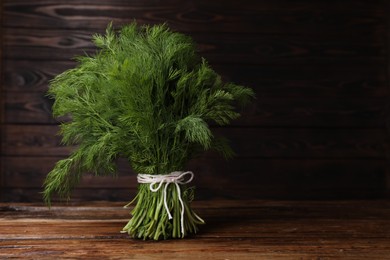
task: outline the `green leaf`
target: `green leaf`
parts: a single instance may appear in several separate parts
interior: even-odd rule
[[[207,124],[203,119],[199,117],[194,115],[190,115],[180,120],[176,125],[175,134],[179,134],[182,130],[184,132],[185,138],[187,141],[201,144],[204,149],[209,149],[211,144],[212,134]]]
[[[246,104],[254,95],[253,90],[230,83],[224,83],[221,78],[208,64],[205,60],[197,55],[195,44],[190,37],[170,30],[166,24],[150,26],[138,26],[135,22],[116,30],[109,24],[104,35],[95,34],[92,39],[97,48],[96,54],[77,57],[78,65],[56,76],[51,82],[47,96],[54,99],[53,116],[64,117],[68,120],[62,123],[60,132],[64,144],[77,146],[69,158],[59,161],[47,177],[44,184],[44,198],[49,203],[52,196],[57,193],[63,197],[68,197],[71,191],[78,183],[83,173],[93,172],[97,175],[110,174],[114,175],[116,171],[115,163],[118,157],[125,157],[130,163],[133,170],[140,173],[161,174],[183,169],[189,160],[204,150],[214,148],[228,158],[233,154],[227,142],[214,138],[208,124],[213,122],[225,126],[240,115],[235,109],[235,104]]]

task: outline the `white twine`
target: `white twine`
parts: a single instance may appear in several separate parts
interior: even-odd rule
[[[180,171],[175,171],[165,175],[138,174],[137,179],[138,183],[146,184],[150,184],[149,189],[153,192],[157,192],[162,186],[165,183],[163,194],[164,198],[164,205],[166,210],[168,214],[169,219],[172,219],[172,216],[169,210],[167,203],[167,189],[170,184],[173,183],[176,185],[178,196],[181,206],[181,232],[184,237],[184,216],[185,208],[184,203],[181,197],[181,190],[179,184],[184,185],[182,184],[187,184],[191,182],[194,176],[193,172],[189,171],[184,172]],[[190,176],[187,180],[185,178],[186,174]],[[157,183],[158,187],[154,187]]]

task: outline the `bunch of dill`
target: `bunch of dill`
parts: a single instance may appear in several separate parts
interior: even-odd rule
[[[134,22],[116,31],[109,24],[105,35],[94,35],[93,40],[98,49],[95,55],[87,55],[77,58],[78,66],[57,76],[51,81],[48,95],[54,99],[53,115],[57,117],[66,116],[70,119],[62,123],[60,132],[66,145],[77,145],[77,149],[72,152],[68,158],[59,161],[48,175],[44,183],[44,199],[49,206],[54,192],[63,197],[69,198],[71,191],[79,182],[83,173],[92,172],[97,175],[106,174],[116,174],[116,158],[121,157],[127,158],[136,173],[160,175],[183,169],[188,161],[197,154],[210,148],[215,149],[227,157],[231,156],[232,152],[225,139],[214,137],[207,123],[214,122],[219,125],[224,125],[240,116],[235,110],[236,105],[245,103],[254,96],[252,89],[229,83],[223,83],[219,75],[210,68],[206,61],[196,54],[195,45],[190,37],[172,31],[165,25],[139,26]],[[152,192],[148,184],[140,184],[131,220],[124,229],[133,237],[148,239],[165,239],[195,233],[203,222],[191,209],[190,203],[193,198],[193,189],[183,187],[182,197],[185,207],[185,233],[180,233],[180,205],[175,184],[167,187],[166,198],[174,219],[169,220],[166,211],[162,209],[163,191]]]

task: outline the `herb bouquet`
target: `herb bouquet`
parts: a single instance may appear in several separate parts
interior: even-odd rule
[[[138,27],[136,22],[122,27],[118,33],[109,24],[105,35],[94,35],[93,40],[98,49],[96,54],[77,58],[79,65],[55,77],[51,82],[48,94],[54,99],[53,110],[54,116],[67,116],[71,119],[62,123],[60,132],[66,145],[78,145],[68,158],[59,161],[48,175],[44,183],[44,199],[49,206],[54,192],[63,197],[69,198],[71,190],[77,185],[83,173],[92,172],[97,175],[106,174],[116,174],[116,159],[121,156],[127,158],[134,171],[138,173],[139,190],[134,200],[136,204],[131,212],[132,218],[122,231],[135,238],[152,239],[182,238],[186,235],[197,232],[199,225],[205,222],[191,209],[190,204],[194,196],[194,189],[186,186],[193,179],[193,173],[183,170],[190,159],[203,150],[213,148],[228,157],[233,154],[225,139],[214,137],[209,128],[208,122],[225,125],[240,115],[234,111],[234,105],[246,103],[254,95],[251,89],[230,83],[223,83],[219,75],[210,68],[205,60],[198,57],[195,51],[195,46],[190,37],[170,31],[166,25],[146,26]]]

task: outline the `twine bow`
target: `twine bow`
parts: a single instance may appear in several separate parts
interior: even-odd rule
[[[149,189],[153,192],[157,192],[162,186],[165,183],[163,194],[164,198],[164,204],[166,211],[168,214],[169,219],[172,219],[172,216],[169,210],[167,203],[167,190],[168,186],[172,183],[176,185],[178,196],[181,206],[181,232],[184,237],[184,216],[185,208],[184,203],[181,197],[181,190],[179,184],[184,185],[182,184],[187,184],[191,182],[194,176],[193,172],[189,171],[184,172],[180,171],[175,171],[165,175],[138,174],[137,179],[138,183],[146,184],[150,184]],[[187,175],[191,176],[187,179],[184,179]],[[158,183],[157,187],[154,186]]]

